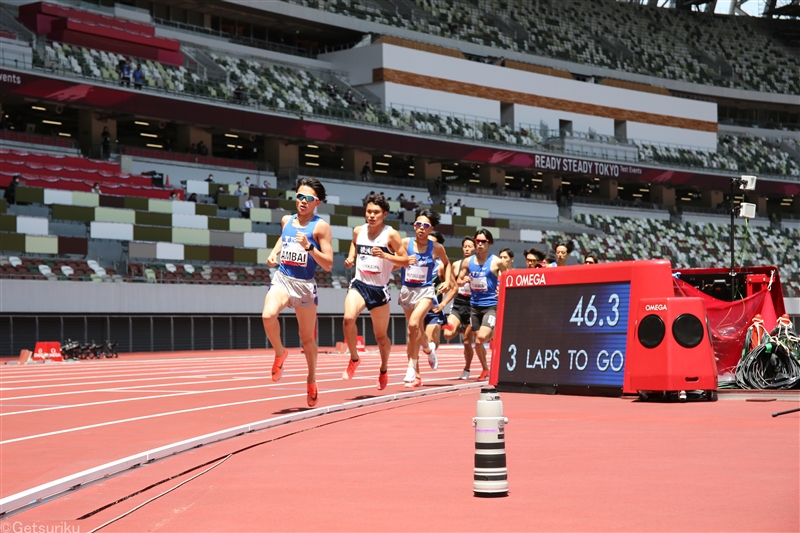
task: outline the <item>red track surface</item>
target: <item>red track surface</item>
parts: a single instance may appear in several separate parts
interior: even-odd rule
[[[241,450],[213,469],[107,527],[101,531],[377,531],[471,531],[489,529],[507,531],[800,531],[800,413],[771,418],[771,412],[798,407],[796,402],[746,402],[742,400],[672,404],[603,398],[502,394],[506,413],[510,496],[487,500],[472,497],[475,389],[339,412],[246,435],[194,449],[100,481],[5,518],[4,524],[65,526],[87,532],[199,473],[230,453]],[[196,436],[305,409],[305,360],[296,352],[287,361],[282,382],[269,381],[272,356],[216,353],[127,357],[117,360],[1,368],[2,389],[0,498],[40,484],[146,450]],[[405,358],[398,349],[392,355],[388,391],[375,390],[378,356],[366,356],[353,381],[340,380],[347,356],[319,356],[320,407],[368,396],[401,393]],[[425,385],[455,384],[463,363],[456,349],[443,349],[439,371],[422,368]],[[204,463],[209,464],[144,491],[79,521],[81,516]]]

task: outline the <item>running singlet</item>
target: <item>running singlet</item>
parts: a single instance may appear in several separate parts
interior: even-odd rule
[[[431,286],[434,275],[434,270],[436,266],[436,262],[433,256],[433,252],[434,242],[429,240],[425,253],[416,253],[414,250],[414,239],[410,239],[407,251],[409,256],[416,256],[417,260],[416,264],[402,268],[402,284],[411,287],[420,287]]]
[[[377,247],[382,249],[384,253],[392,254],[388,247],[388,234],[391,226],[385,226],[380,234],[373,240],[368,237],[369,224],[364,224],[356,240],[356,270],[355,279],[360,281],[369,285],[383,287],[387,286],[392,275],[393,263],[389,260],[373,256],[372,253],[372,248]]]
[[[465,301],[468,306],[472,293],[469,281],[463,285],[458,286],[456,300],[463,302]],[[461,263],[459,263],[459,271],[461,267]],[[468,261],[470,259],[463,259]]]
[[[283,228],[281,236],[282,242],[279,271],[287,276],[298,279],[310,280],[314,278],[314,273],[316,269],[317,263],[303,247],[295,241],[296,236],[298,231],[305,233],[309,242],[319,249],[319,245],[312,235],[316,224],[321,218],[315,215],[305,227],[295,227],[293,225],[298,215],[293,215]]]
[[[497,291],[497,276],[491,270],[491,266],[494,255],[490,254],[482,265],[477,265],[476,260],[477,256],[472,256],[469,261],[468,268],[470,279],[469,283],[471,291],[470,305],[474,307],[484,307],[495,306],[498,304]]]

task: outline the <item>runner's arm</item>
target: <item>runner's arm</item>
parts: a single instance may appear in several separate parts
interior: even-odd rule
[[[331,271],[333,266],[333,253],[331,241],[331,230],[330,226],[326,221],[320,220],[316,225],[314,229],[314,237],[319,244],[319,248],[313,248],[309,253],[314,259],[320,267],[327,271]]]
[[[267,259],[267,265],[272,267],[276,266],[279,262],[279,256],[282,245],[282,233],[277,240],[274,246],[272,251],[269,255]],[[282,231],[285,225],[291,217],[291,215],[285,215],[282,219],[281,223]]]

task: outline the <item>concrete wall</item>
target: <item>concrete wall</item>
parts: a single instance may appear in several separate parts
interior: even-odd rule
[[[268,287],[130,283],[51,282],[27,280],[5,280],[0,280],[0,313],[44,313],[69,314],[79,313],[116,314],[141,314],[164,313],[205,315],[203,314],[237,314],[260,315]],[[346,290],[320,288],[318,314],[343,314]],[[402,314],[402,309],[396,304],[399,291],[393,291],[391,309],[392,314]],[[283,313],[294,314],[293,310],[286,309]]]

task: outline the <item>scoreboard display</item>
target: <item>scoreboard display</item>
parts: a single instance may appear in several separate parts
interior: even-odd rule
[[[538,269],[513,270],[503,273],[500,279],[500,293],[490,380],[500,390],[608,394],[620,395],[631,391],[625,369],[635,336],[635,317],[631,313],[640,298],[673,296],[670,262],[666,261],[631,261],[627,262]]]

